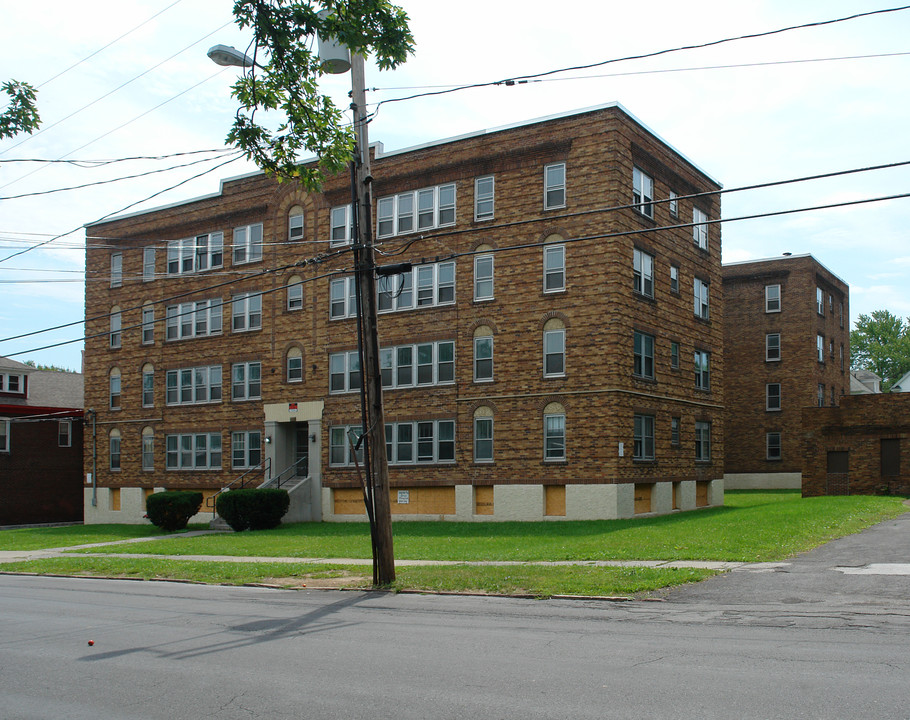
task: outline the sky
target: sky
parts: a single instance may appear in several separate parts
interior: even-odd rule
[[[723,186],[723,262],[808,253],[850,285],[851,321],[878,308],[910,317],[910,197],[744,220],[738,218],[910,193],[910,165],[732,193],[737,188],[847,170],[910,161],[910,8],[834,23],[550,75],[536,82],[478,88],[380,105],[369,136],[391,150],[615,101]],[[244,160],[232,161],[224,142],[236,108],[229,91],[238,69],[217,67],[204,54],[215,43],[245,49],[251,36],[233,23],[232,0],[43,0],[39,5],[1,0],[0,80],[24,80],[38,87],[41,133],[0,141],[0,355],[73,369],[81,368],[81,342],[37,349],[82,337],[85,224],[115,214],[145,210],[217,192],[220,180],[256,170]],[[675,1],[565,0],[559,2],[401,0],[416,41],[416,53],[398,70],[383,73],[367,61],[368,103],[440,89],[574,67],[898,7],[896,0],[705,0]],[[320,87],[344,108],[350,81],[346,75],[325,78]],[[16,339],[7,338],[63,325],[68,327]],[[94,161],[158,157],[99,165]],[[7,260],[3,258],[40,243],[47,243]]]

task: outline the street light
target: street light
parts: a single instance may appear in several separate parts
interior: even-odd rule
[[[219,44],[212,47],[207,51],[207,55],[212,61],[221,66],[253,67],[257,65],[254,60],[242,52],[231,46]]]

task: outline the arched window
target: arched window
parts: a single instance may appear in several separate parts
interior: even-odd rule
[[[474,334],[474,357],[473,376],[474,382],[488,382],[493,380],[493,330],[485,324],[475,329]]]
[[[121,467],[121,440],[120,431],[117,429],[111,429],[109,436],[109,466],[111,471],[120,471]]]
[[[565,346],[566,338],[564,322],[557,318],[552,318],[544,324],[543,339],[543,371],[544,377],[561,377],[565,375]]]
[[[487,406],[481,406],[475,410],[473,419],[474,425],[474,462],[481,463],[492,463],[494,458],[493,451],[493,410]]]
[[[152,364],[147,363],[143,365],[141,372],[142,376],[142,407],[150,407],[154,406],[154,368]]]
[[[288,217],[288,241],[293,242],[302,240],[304,236],[304,212],[302,207],[298,206],[294,206],[289,212]]]
[[[544,461],[564,461],[566,457],[566,435],[565,408],[559,403],[548,403],[544,410],[543,416],[544,426]]]
[[[119,368],[113,368],[109,374],[109,405],[110,409],[120,409],[121,405],[121,373]]]
[[[141,440],[142,471],[150,471],[154,469],[154,429],[148,426],[142,429]]]
[[[303,286],[301,278],[296,275],[289,277],[287,284],[287,308],[289,311],[302,309],[303,305]]]
[[[120,306],[113,306],[110,311],[110,348],[121,348],[122,335],[121,330],[122,326],[121,311]]]
[[[296,347],[292,347],[287,354],[287,382],[302,382],[303,378],[303,366],[302,351]]]

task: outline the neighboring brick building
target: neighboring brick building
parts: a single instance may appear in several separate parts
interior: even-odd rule
[[[83,445],[82,376],[78,373],[43,371],[0,356],[0,525],[12,525],[77,522],[83,519],[82,450]]]
[[[723,265],[725,317],[725,363],[736,371],[727,385],[725,423],[725,487],[732,488],[767,487],[799,488],[803,466],[804,434],[801,411],[804,407],[837,405],[850,391],[849,356],[849,290],[847,285],[810,255],[789,255],[775,258]]]
[[[413,269],[381,286],[379,326],[393,511],[397,516],[475,519],[610,518],[722,503],[724,376],[720,254],[719,195],[688,197],[720,186],[619,107],[613,104],[392,152],[376,151],[372,184],[378,264],[412,262]],[[98,410],[98,507],[86,507],[86,521],[139,521],[145,495],[157,488],[194,488],[210,495],[247,471],[253,477],[287,472],[309,477],[292,498],[293,519],[352,519],[364,511],[346,430],[359,425],[359,374],[349,246],[350,182],[347,175],[330,178],[320,194],[256,174],[224,181],[220,194],[88,226],[87,274],[111,281],[88,283],[86,295],[86,403]]]
[[[838,407],[808,408],[801,413],[805,436],[805,461],[802,479],[802,496],[857,494],[881,494],[910,495],[910,395],[902,393],[864,394],[845,397]]]

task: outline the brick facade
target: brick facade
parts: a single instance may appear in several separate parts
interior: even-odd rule
[[[717,485],[724,468],[724,352],[720,224],[706,225],[706,248],[699,247],[693,227],[693,202],[709,221],[720,219],[720,196],[686,197],[720,187],[618,106],[612,105],[396,152],[377,152],[373,165],[373,209],[378,217],[391,198],[413,191],[413,224],[420,222],[420,201],[434,197],[435,209],[424,231],[386,234],[374,216],[378,264],[412,262],[414,308],[380,313],[379,332],[382,348],[412,347],[414,357],[431,351],[438,356],[422,370],[438,378],[450,348],[454,350],[453,380],[385,390],[385,423],[433,442],[403,444],[401,453],[427,456],[427,462],[397,462],[389,468],[394,501],[398,489],[506,486],[632,485],[644,489],[662,483],[686,497],[712,484],[712,503],[723,502]],[[349,178],[330,178],[320,194],[257,174],[226,181],[217,195],[88,227],[87,274],[86,308],[86,404],[98,410],[98,480],[102,487],[217,490],[243,472],[231,466],[231,437],[234,432],[261,433],[263,453],[280,471],[292,457],[293,433],[306,422],[311,469],[328,492],[359,487],[354,466],[335,462],[349,451],[337,443],[337,428],[359,425],[359,392],[330,392],[332,357],[357,350],[355,319],[330,317],[332,281],[350,275],[351,251],[329,245],[333,210],[349,203]],[[201,337],[166,339],[166,306],[219,298],[223,301],[221,331]],[[182,274],[168,273],[168,242],[223,232],[223,267]],[[218,365],[221,369],[221,401],[194,404],[168,404],[167,372]],[[221,434],[222,457],[220,469],[168,469],[167,435]],[[230,395],[233,364],[261,362],[261,397],[236,402]],[[261,328],[232,332],[231,296],[261,292]],[[262,260],[238,264],[231,251],[236,229],[262,223]],[[474,381],[474,339],[492,336],[492,380]],[[475,418],[492,418],[492,462],[474,460]],[[493,177],[493,217],[475,217],[476,179]],[[492,257],[492,294],[475,295],[475,257]],[[550,438],[555,455],[564,441],[564,458],[544,459],[546,416],[563,419],[564,437]],[[677,195],[674,216],[667,201],[633,208],[633,174],[654,201]],[[564,281],[545,288],[545,260],[562,256]],[[653,360],[635,364],[635,334],[653,339]],[[112,471],[107,461],[112,432],[121,438],[121,467]],[[544,333],[565,351],[545,371]],[[154,437],[153,467],[142,469],[142,432]],[[143,306],[154,308],[153,343],[143,344]],[[109,313],[120,309],[122,341],[112,349]],[[142,368],[154,378],[153,401],[142,407]],[[289,240],[289,218],[303,210],[303,238]],[[697,351],[710,362],[697,389],[692,359]],[[154,279],[143,280],[143,256],[154,247]],[[122,284],[109,282],[113,254],[122,257]],[[554,168],[553,208],[545,207],[547,166]],[[120,373],[119,408],[111,409],[110,377]],[[707,302],[697,318],[693,306],[696,278]],[[288,378],[288,357],[300,357],[301,379]],[[441,213],[454,185],[454,222]],[[288,286],[300,279],[303,294],[289,305]],[[696,423],[704,434],[703,457],[696,463]],[[448,263],[454,263],[454,295],[446,296]],[[635,251],[647,266],[635,288]],[[642,444],[635,445],[635,422],[646,423]],[[454,422],[454,459],[446,434]],[[671,364],[671,343],[678,347],[678,368]],[[406,223],[406,197],[395,217]],[[678,443],[671,440],[673,418],[678,418]],[[676,267],[678,289],[671,289],[671,266]],[[488,495],[479,494],[474,503],[486,507]],[[632,457],[640,445],[646,458]],[[422,372],[415,357],[411,373]]]
[[[724,265],[723,280],[725,311],[725,351],[727,366],[736,369],[727,384],[725,473],[765,477],[765,484],[776,474],[802,472],[803,466],[804,433],[802,426],[802,408],[819,406],[820,387],[824,388],[823,406],[838,405],[849,392],[849,287],[808,254]],[[780,434],[779,458],[768,447],[768,433]],[[775,353],[773,339],[769,343],[768,336],[779,336],[779,351]],[[823,338],[822,359],[818,357],[819,338]],[[816,303],[821,293],[821,311]]]

